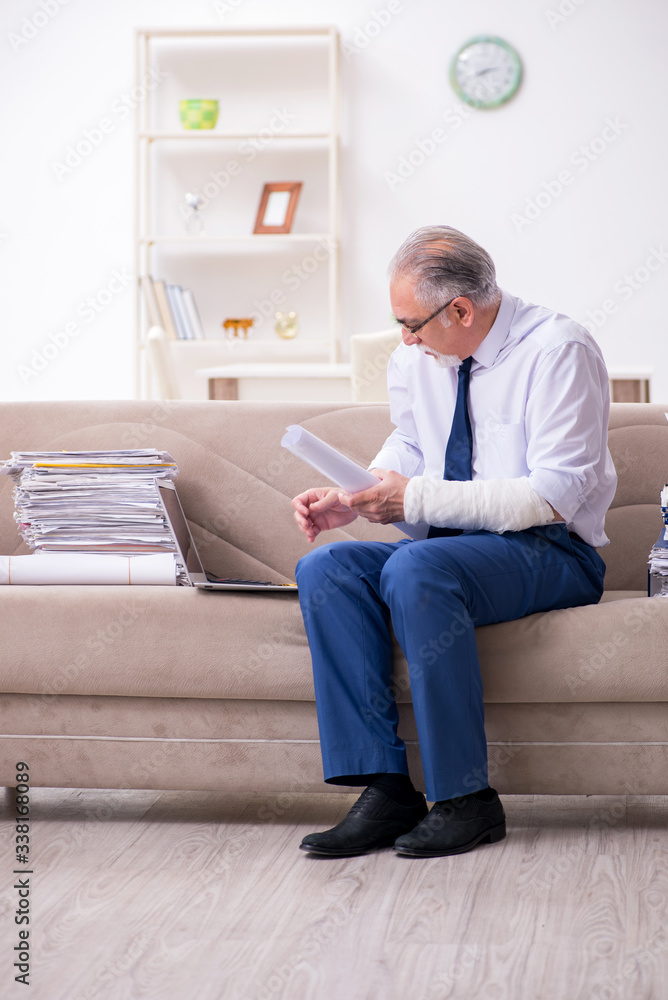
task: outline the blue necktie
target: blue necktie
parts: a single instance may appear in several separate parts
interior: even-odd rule
[[[472,357],[467,357],[461,364],[458,370],[458,387],[455,407],[451,430],[446,449],[443,479],[448,480],[464,481],[472,479],[472,432],[467,405]],[[461,529],[440,528],[430,527],[427,538],[449,536],[461,534]]]
[[[445,453],[445,462],[443,478],[449,480],[465,481],[472,479],[472,433],[467,404],[472,357],[467,357],[461,364],[458,370],[458,385],[456,402],[451,431]]]

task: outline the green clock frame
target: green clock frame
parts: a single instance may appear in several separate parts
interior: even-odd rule
[[[508,102],[516,93],[520,86],[523,76],[523,68],[521,59],[514,47],[500,37],[491,35],[479,35],[468,39],[457,51],[451,60],[449,73],[450,83],[458,97],[468,105],[475,108],[485,110],[497,108]],[[457,66],[462,53],[472,46],[482,43],[490,43],[504,50],[511,58],[513,66],[513,75],[506,89],[498,96],[490,99],[476,98],[464,92],[457,78]]]

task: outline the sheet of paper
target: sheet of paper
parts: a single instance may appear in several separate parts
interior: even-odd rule
[[[357,493],[377,484],[379,480],[373,474],[348,458],[307,430],[299,425],[289,425],[281,441],[281,445],[351,494]],[[397,522],[392,525],[413,539],[426,539],[429,526],[425,524],[409,525],[404,522]]]

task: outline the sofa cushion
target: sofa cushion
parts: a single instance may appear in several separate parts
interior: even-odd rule
[[[7,587],[2,594],[4,659],[2,689],[9,693],[137,696],[144,697],[314,700],[309,653],[296,595],[197,591],[184,588],[69,587]],[[593,606],[540,613],[515,621],[482,627],[476,630],[486,701],[503,703],[577,701],[668,701],[668,601],[662,598],[623,597]],[[396,647],[395,685],[398,701],[409,701],[410,695],[405,659]]]

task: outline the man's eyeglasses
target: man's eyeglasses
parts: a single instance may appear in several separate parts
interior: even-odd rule
[[[437,310],[418,325],[414,327],[411,327],[404,323],[401,324],[402,328],[406,330],[410,335],[415,336],[433,319],[454,302],[456,298],[461,297],[459,294],[447,302]]]

